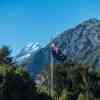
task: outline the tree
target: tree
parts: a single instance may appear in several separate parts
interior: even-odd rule
[[[13,69],[14,68],[8,65],[0,65],[0,100],[10,100],[8,99],[13,100],[34,100],[32,99],[39,100],[51,100],[51,98],[46,94],[42,93],[38,93],[37,90],[35,83],[31,78],[29,74],[23,67],[19,66],[19,68]],[[5,79],[5,81],[2,80]],[[5,98],[7,99],[4,99]]]
[[[51,100],[51,97],[46,94],[42,93],[38,93],[37,90],[36,84],[35,83],[30,76],[30,75],[24,67],[22,66],[17,65],[13,60],[13,57],[11,57],[11,49],[9,47],[5,46],[4,45],[1,49],[0,47],[0,100],[24,100],[22,99],[27,100],[31,100],[35,99],[36,100],[40,100],[42,98],[44,100]]]
[[[98,76],[98,75],[95,71],[93,72],[88,71],[90,70],[91,66],[88,66],[83,64],[79,64],[76,62],[66,62],[62,64],[58,64],[54,65],[54,90],[56,93],[57,98],[59,98],[63,96],[68,98],[68,100],[76,100],[79,98],[77,97],[82,98],[84,99],[82,100],[84,100],[85,97],[85,100],[93,100],[90,98],[100,98],[99,94],[100,90],[100,76]],[[66,97],[65,95],[66,93]]]
[[[11,51],[9,47],[7,46],[2,46],[4,47],[0,48],[0,64],[7,64],[11,65],[13,63],[13,59],[10,54],[11,54]]]

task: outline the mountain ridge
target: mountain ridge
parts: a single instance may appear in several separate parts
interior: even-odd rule
[[[95,49],[100,48],[100,20],[99,20],[95,18],[91,18],[91,19],[85,21],[80,24],[79,24],[75,27],[68,30],[66,30],[60,34],[52,41],[44,47],[38,50],[37,51],[35,54],[31,54],[31,55],[25,63],[27,67],[27,69],[31,70],[32,71],[28,71],[33,74],[33,72],[39,73],[43,68],[49,64],[50,64],[50,44],[54,42],[58,42],[61,49],[64,53],[65,54],[66,54],[69,59],[71,59],[79,61],[84,63],[85,62],[89,60],[89,58],[91,62],[90,56],[92,55],[92,58],[94,58],[93,62],[96,62],[96,66],[99,66],[99,57],[100,59],[99,54],[100,53],[95,51],[97,50]],[[95,56],[96,53],[96,58]],[[97,58],[98,60],[96,60]]]
[[[19,62],[19,60],[25,59],[29,59],[27,58],[30,57],[32,53],[34,53],[38,50],[42,48],[40,44],[38,42],[34,43],[30,42],[32,43],[27,44],[24,48],[22,48],[20,52],[16,57],[17,60],[15,61]]]

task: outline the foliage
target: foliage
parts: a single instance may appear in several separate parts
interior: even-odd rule
[[[90,66],[79,64],[76,62],[71,61],[67,61],[62,64],[58,64],[54,65],[54,94],[55,100],[91,100],[100,99],[100,94],[99,96],[100,90],[100,74],[99,70],[98,72]],[[10,54],[11,52],[11,51],[8,47],[4,46],[4,47],[0,49],[0,100],[23,100],[21,99],[28,100],[34,100],[32,99],[39,100],[51,100],[51,97],[47,95],[49,94],[48,90],[49,92],[50,83],[48,86],[48,83],[50,82],[49,78],[45,81],[49,81],[49,82],[44,82],[46,84],[43,84],[39,87],[37,89],[36,85],[25,68],[22,66],[17,65],[14,61],[13,63],[13,59]],[[49,75],[48,73],[49,71],[46,73]],[[48,76],[46,75],[45,75],[46,77]]]
[[[1,49],[0,47],[0,64],[10,64],[10,66],[13,62],[13,59],[10,54],[11,54],[11,51],[9,47],[5,46],[4,45]]]
[[[62,64],[58,64],[54,65],[54,92],[57,92],[55,93],[55,97],[56,99],[54,100],[58,100],[59,97],[59,100],[94,100],[98,98],[99,100],[100,98],[100,94],[99,96],[100,90],[100,73],[95,70],[96,69],[92,69],[92,66],[91,66],[80,64],[79,63],[70,61],[71,62],[65,62]],[[48,80],[50,81],[49,78]]]
[[[37,92],[37,88],[35,83],[31,78],[29,74],[25,68],[21,66],[17,65],[16,67],[12,62],[13,62],[13,58],[10,56],[10,52],[8,48],[9,47],[4,47],[0,49],[0,100],[34,100],[32,99],[39,100],[51,100],[51,99],[47,94],[43,93],[39,93]]]

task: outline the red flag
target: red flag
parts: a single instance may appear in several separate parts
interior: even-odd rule
[[[54,43],[50,46],[52,46],[52,51],[53,51],[57,54],[59,54],[60,50],[58,46],[58,44],[54,44]]]
[[[66,56],[64,55],[59,47],[58,43],[52,43],[51,48],[52,46],[52,53],[54,57],[58,60],[63,60],[63,62],[66,58]]]

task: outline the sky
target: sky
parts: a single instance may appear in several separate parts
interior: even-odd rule
[[[0,46],[4,45],[8,45],[13,51],[13,55],[16,55],[23,47],[29,43],[34,42],[32,43],[38,42],[42,45],[46,45],[50,40],[50,39],[55,37],[63,31],[73,27],[81,22],[90,18],[95,18],[100,19],[100,0],[0,0]]]

